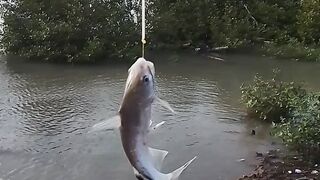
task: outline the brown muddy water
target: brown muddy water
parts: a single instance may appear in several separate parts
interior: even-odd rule
[[[123,91],[129,65],[106,65],[80,66],[28,63],[2,57],[0,63],[0,180],[135,180],[132,170],[123,152],[118,133],[111,131],[88,134],[89,128],[100,120],[111,117],[117,112],[119,104]],[[268,125],[247,119],[244,107],[240,103],[240,92],[239,88],[243,82],[250,81],[257,72],[270,78],[273,68],[277,67],[282,70],[281,77],[286,80],[293,80],[301,82],[309,89],[319,90],[320,65],[270,59],[253,56],[235,55],[224,56],[225,61],[216,61],[201,55],[172,53],[157,53],[149,59],[156,62],[157,81],[158,93],[161,98],[167,100],[178,113],[174,115],[156,104],[153,108],[153,121],[158,122],[165,120],[166,124],[150,137],[150,144],[154,147],[168,150],[169,154],[164,163],[164,171],[168,172],[178,167],[197,154],[198,158],[182,175],[180,180],[213,180],[217,179],[229,180],[236,179],[242,175],[254,169],[256,161],[256,151],[263,152],[276,147],[272,145],[274,140],[269,136],[269,129]],[[258,133],[254,136],[250,135],[252,128]]]

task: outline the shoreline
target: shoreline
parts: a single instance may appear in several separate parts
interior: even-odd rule
[[[296,153],[292,153],[283,152],[276,150],[271,150],[268,152],[263,154],[261,153],[257,153],[257,157],[260,161],[255,169],[250,173],[242,176],[237,180],[296,180],[315,180],[320,179],[320,168],[319,164],[310,162],[304,159],[302,155]]]
[[[267,57],[286,60],[292,61],[305,62],[319,62],[317,56],[316,57],[318,51],[312,51],[311,55],[309,51],[313,47],[309,47],[303,51],[304,47],[299,46],[290,48],[283,45],[282,46],[270,43],[270,44],[246,46],[239,47],[219,46],[218,47],[214,46],[206,45],[206,44],[197,46],[192,44],[173,45],[163,44],[150,44],[145,48],[148,52],[146,56],[151,53],[161,51],[171,51],[186,52],[200,55],[207,55],[208,58],[219,61],[224,61],[224,59],[220,57],[226,54],[250,54],[258,56]],[[139,55],[135,55],[129,58],[106,57],[99,59],[92,59],[88,61],[81,61],[83,60],[68,62],[70,61],[66,61],[62,58],[46,60],[46,58],[34,57],[26,57],[15,54],[9,53],[5,53],[4,49],[0,50],[0,55],[10,57],[17,57],[24,61],[45,63],[54,64],[64,64],[69,65],[86,64],[84,65],[93,64],[125,64],[133,62],[139,57]],[[299,49],[299,53],[294,53]],[[307,57],[308,53],[309,53],[311,57]],[[320,47],[319,49],[319,55],[320,53]]]

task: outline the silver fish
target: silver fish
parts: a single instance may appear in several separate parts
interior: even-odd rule
[[[94,125],[92,131],[95,131],[105,129],[112,129],[119,126],[123,148],[128,159],[133,168],[135,176],[139,179],[154,180],[177,180],[182,172],[187,168],[196,157],[195,157],[173,172],[167,174],[160,172],[162,163],[168,152],[166,151],[152,148],[147,145],[147,135],[165,123],[164,121],[153,126],[151,119],[151,107],[154,101],[156,100],[162,105],[171,111],[174,112],[173,110],[167,102],[156,97],[155,92],[155,69],[153,63],[142,58],[139,58],[130,68],[128,71],[128,76],[122,101],[119,111],[119,116]]]

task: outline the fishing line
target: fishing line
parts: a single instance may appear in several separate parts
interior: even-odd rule
[[[145,37],[145,27],[146,29],[145,25],[146,27],[145,20],[145,8],[146,10],[145,0],[142,0],[142,24],[141,22],[142,28],[142,35],[141,39],[142,45],[142,56],[144,59],[145,51],[145,46],[146,42]]]

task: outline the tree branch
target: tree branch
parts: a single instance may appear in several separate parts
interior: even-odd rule
[[[249,10],[246,4],[243,4],[244,7],[251,18],[252,20],[253,18],[253,22],[254,20],[256,27],[258,24],[258,22]]]

